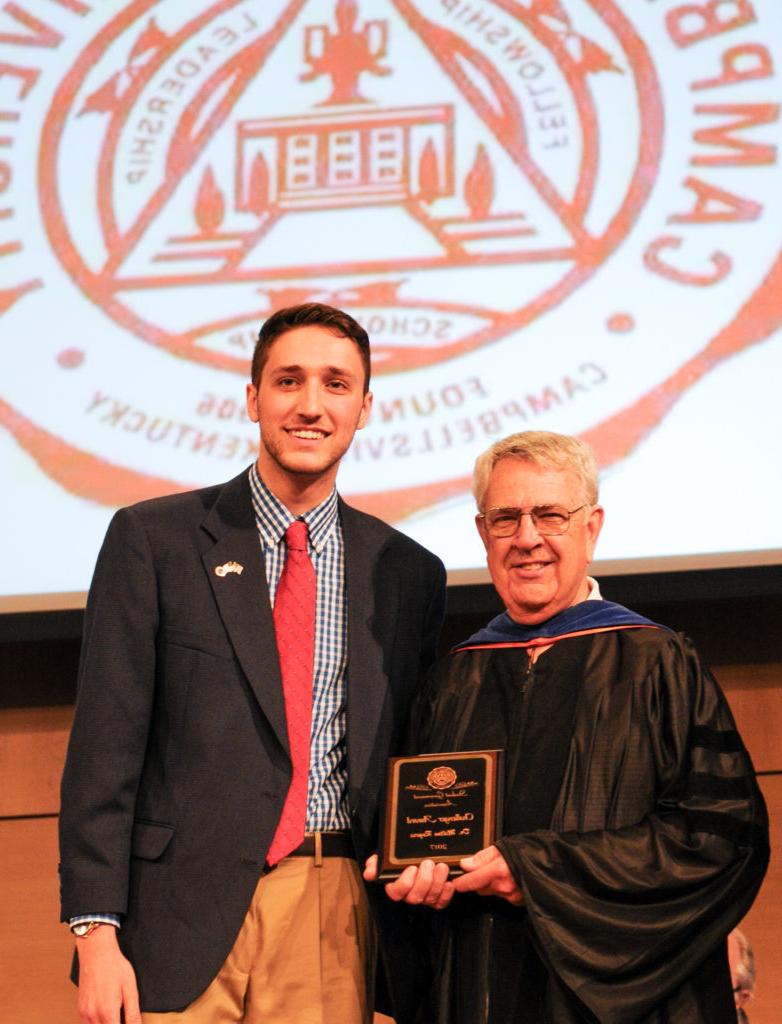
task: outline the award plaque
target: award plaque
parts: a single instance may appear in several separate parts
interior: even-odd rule
[[[378,878],[382,881],[394,880],[408,865],[430,859],[451,865],[451,876],[462,874],[457,862],[491,844],[501,832],[501,750],[481,750],[427,754],[390,758]]]

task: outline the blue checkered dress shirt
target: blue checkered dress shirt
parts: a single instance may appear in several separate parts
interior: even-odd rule
[[[342,530],[339,521],[336,489],[324,501],[301,517],[308,525],[308,548],[316,576],[316,618],[313,687],[313,706],[306,828],[309,832],[349,828],[349,817],[346,805],[347,781],[345,730],[346,706],[347,618]],[[270,598],[272,606],[286,557],[284,534],[296,517],[264,486],[254,463],[248,471],[253,508],[264,558]],[[69,920],[70,927],[83,921],[94,920],[120,926],[121,917],[111,913],[77,915]]]
[[[306,825],[308,832],[349,828],[349,817],[346,806],[347,778],[345,747],[347,628],[343,538],[338,516],[337,493],[334,489],[327,499],[301,517],[308,524],[308,549],[316,573],[316,609],[311,746]],[[286,554],[284,535],[289,525],[297,518],[264,486],[254,464],[249,471],[253,504],[265,562],[270,598],[273,605]]]

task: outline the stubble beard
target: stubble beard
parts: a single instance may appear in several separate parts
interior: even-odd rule
[[[272,441],[268,441],[261,436],[261,444],[270,459],[281,472],[288,476],[301,479],[310,480],[319,478],[328,474],[330,470],[339,464],[345,452],[337,454],[331,458],[326,457],[324,462],[312,468],[303,467],[295,464],[295,456],[291,457],[286,456],[280,445]]]

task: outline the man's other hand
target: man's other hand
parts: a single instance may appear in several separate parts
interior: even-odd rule
[[[523,904],[523,895],[511,873],[506,861],[496,846],[491,845],[472,856],[461,860],[459,865],[466,873],[454,879],[452,885],[455,892],[475,892],[480,895],[497,896],[516,906]]]
[[[96,928],[88,937],[75,939],[79,962],[78,1013],[83,1024],[120,1024],[120,1010],[124,1010],[124,1024],[141,1024],[142,1020],[139,1005],[138,992],[134,970],[119,948],[116,928],[109,923]]]
[[[424,860],[421,864],[408,866],[397,879],[385,885],[386,894],[396,902],[402,901],[412,905],[423,905],[439,910],[447,906],[454,895],[454,884],[448,880],[449,866],[443,863],[436,863],[431,860]],[[374,854],[367,859],[363,875],[366,881],[377,881],[378,857]]]

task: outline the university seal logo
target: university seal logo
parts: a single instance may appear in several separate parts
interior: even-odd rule
[[[36,229],[48,255],[4,292],[3,325],[20,339],[43,339],[35,354],[60,402],[42,415],[27,395],[0,382],[1,422],[66,489],[110,505],[222,478],[251,460],[256,442],[239,400],[257,328],[273,309],[299,301],[322,300],[345,308],[366,326],[373,340],[375,411],[342,466],[341,490],[365,507],[397,520],[466,493],[466,469],[486,444],[510,431],[536,426],[583,434],[606,466],[628,454],[687,390],[723,359],[767,337],[780,322],[779,221],[779,83],[763,25],[775,19],[775,2],[637,4],[620,0],[232,0],[190,6],[173,0],[137,0],[119,8],[62,0],[56,25],[24,13],[1,39],[34,39],[58,55],[57,68],[19,86],[38,117]],[[32,355],[19,357],[17,379],[31,372]],[[67,319],[52,336],[51,319],[67,309]]]
[[[497,4],[493,17],[459,18],[459,4],[363,4],[385,17],[366,17],[353,0],[289,4],[262,18],[251,4],[217,4],[182,25],[171,23],[172,3],[138,5],[138,18],[119,15],[81,56],[53,104],[43,147],[44,188],[53,199],[48,225],[53,247],[88,296],[138,337],[198,362],[244,373],[259,321],[280,304],[323,297],[348,308],[374,330],[374,371],[381,374],[432,365],[516,331],[561,302],[599,268],[631,227],[654,182],[659,154],[660,99],[651,62],[637,36],[611,4],[581,32],[561,4],[521,5],[515,18]],[[637,102],[632,132],[616,134],[623,173],[599,158],[601,124],[591,80],[601,75],[611,77],[609,95],[619,110]],[[70,160],[95,167],[94,188],[86,197],[61,170]]]

